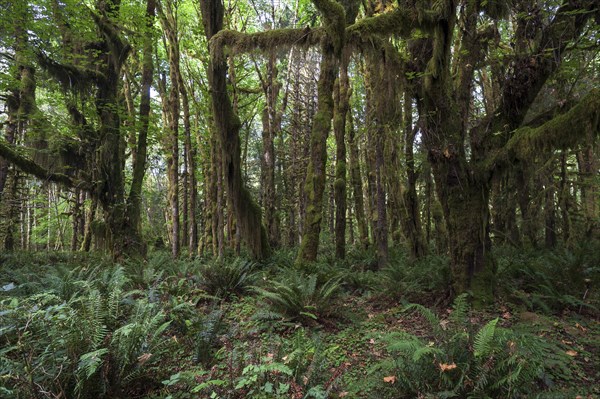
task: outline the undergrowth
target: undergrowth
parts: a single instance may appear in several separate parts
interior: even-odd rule
[[[267,262],[259,263],[228,256],[218,260],[173,260],[167,252],[154,252],[146,261],[132,260],[117,264],[98,254],[44,253],[0,254],[0,398],[98,398],[102,397],[195,398],[337,398],[493,397],[498,398],[572,396],[600,393],[592,387],[600,378],[594,367],[600,348],[593,338],[600,328],[594,318],[598,315],[599,253],[594,246],[574,249],[545,252],[499,248],[495,254],[498,266],[498,310],[470,311],[466,296],[459,296],[451,309],[446,309],[451,279],[447,258],[435,255],[414,261],[401,252],[391,251],[389,265],[378,271],[373,250],[351,249],[343,262],[327,254],[314,263],[297,265],[294,250],[278,250]],[[545,313],[543,324],[518,324],[521,311],[531,320],[538,313]]]

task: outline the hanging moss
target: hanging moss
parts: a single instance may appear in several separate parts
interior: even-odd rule
[[[493,19],[502,19],[507,17],[510,11],[510,8],[512,1],[508,0],[485,0],[480,2],[481,8],[483,12]],[[476,1],[472,0],[470,1]]]
[[[45,169],[33,161],[19,154],[2,140],[0,143],[0,155],[8,161],[14,164],[25,173],[31,174],[41,179],[63,184],[70,187],[75,187],[75,186],[86,189],[89,189],[89,184],[76,180],[64,174],[51,172]]]
[[[232,54],[240,54],[255,51],[259,51],[267,53],[275,49],[294,46],[305,47],[316,45],[320,42],[325,31],[321,28],[312,29],[308,27],[303,29],[278,29],[254,33],[243,33],[231,30],[222,30],[211,38],[210,43],[210,50],[212,55],[216,61],[221,61],[226,47]]]
[[[569,148],[584,140],[587,132],[597,136],[600,132],[600,89],[592,89],[580,102],[565,113],[555,117],[537,128],[523,127],[515,131],[513,135],[506,145],[491,161],[487,166],[492,168],[498,162],[510,162],[514,158],[525,160],[537,152]]]
[[[368,43],[374,36],[384,36],[394,34],[401,37],[409,37],[416,29],[426,32],[430,32],[437,26],[440,16],[436,13],[421,13],[414,9],[397,8],[393,11],[375,16],[364,18],[360,20],[346,29],[347,41],[357,44],[360,43]]]

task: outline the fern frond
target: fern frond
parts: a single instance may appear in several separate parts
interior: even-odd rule
[[[474,342],[474,357],[485,357],[490,355],[493,349],[493,344],[494,337],[496,330],[496,326],[499,320],[498,318],[497,318],[487,323],[484,327],[482,327],[475,337]]]
[[[450,316],[450,320],[456,324],[462,325],[465,321],[469,310],[468,293],[464,293],[459,295],[454,299],[453,306],[453,310]]]
[[[422,305],[418,304],[410,304],[403,308],[402,312],[407,312],[413,310],[417,312],[423,316],[429,323],[432,329],[437,333],[440,331],[440,320],[436,314],[429,309]]]

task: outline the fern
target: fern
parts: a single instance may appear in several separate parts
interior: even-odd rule
[[[222,328],[223,324],[223,312],[219,309],[215,309],[202,319],[196,339],[196,348],[195,361],[205,366],[209,366],[213,359],[212,354],[213,347],[216,341],[219,332]]]
[[[227,261],[219,260],[207,263],[200,267],[201,281],[201,285],[208,293],[216,296],[225,298],[235,294],[243,294],[252,282],[254,276],[253,271],[255,263],[238,258],[233,261]]]
[[[468,293],[464,293],[459,295],[454,299],[453,304],[453,310],[450,316],[450,320],[456,324],[462,325],[466,321],[469,309]]]
[[[454,304],[454,311],[451,317],[452,321],[446,329],[439,328],[438,317],[430,310],[421,305],[411,304],[404,310],[415,310],[424,316],[431,325],[434,337],[427,344],[417,337],[404,333],[389,334],[386,338],[388,351],[393,355],[392,359],[382,362],[382,368],[388,373],[393,373],[398,379],[398,388],[402,394],[408,397],[465,397],[469,398],[522,397],[539,389],[540,378],[544,375],[544,381],[548,381],[553,373],[569,375],[569,362],[562,350],[555,345],[546,342],[534,335],[519,333],[499,327],[499,318],[493,319],[487,323],[476,332],[470,332],[472,328],[466,319],[468,308],[464,297],[458,297]]]
[[[300,272],[290,272],[284,280],[271,282],[271,288],[265,289],[256,287],[255,289],[271,306],[275,312],[283,313],[294,319],[316,319],[320,316],[327,316],[334,300],[341,288],[339,278],[335,278],[328,280],[322,284],[318,284],[318,277],[315,273],[307,276]]]
[[[422,305],[418,304],[410,304],[404,307],[403,312],[406,312],[414,310],[423,316],[428,322],[435,333],[439,333],[441,329],[440,326],[440,320],[436,314],[429,309]]]
[[[496,326],[499,320],[498,318],[497,318],[487,323],[484,327],[482,327],[475,337],[473,349],[474,349],[474,356],[477,358],[485,357],[491,355],[494,349],[493,346],[496,329]]]

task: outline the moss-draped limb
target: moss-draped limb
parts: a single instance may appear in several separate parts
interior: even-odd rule
[[[564,54],[568,49],[570,44],[580,36],[588,21],[592,16],[591,10],[600,9],[600,0],[595,0],[584,2],[577,0],[566,0],[557,11],[551,22],[542,30],[537,47],[532,51],[516,56],[512,62],[512,67],[502,85],[503,90],[497,108],[470,131],[474,146],[481,146],[481,151],[501,151],[512,136],[510,132],[521,126],[528,111],[546,82],[561,65]],[[522,24],[527,25],[528,20],[524,20]],[[519,36],[513,40],[519,41]]]
[[[295,46],[306,47],[318,45],[326,34],[341,41],[334,40],[334,47],[339,48],[343,41],[358,46],[369,44],[382,36],[395,35],[402,37],[408,37],[417,29],[431,32],[441,19],[439,13],[403,9],[396,9],[390,12],[371,17],[364,18],[346,27],[341,25],[343,8],[335,2],[319,0],[315,4],[319,3],[318,7],[321,12],[333,15],[335,17],[327,17],[326,24],[333,23],[332,29],[320,27],[316,28],[290,28],[251,33],[244,33],[231,30],[221,30],[210,39],[210,52],[218,59],[223,56],[223,51],[226,47],[235,54],[247,53],[253,51],[267,52],[275,48],[290,47]]]
[[[369,43],[375,37],[394,35],[402,37],[409,37],[416,28],[425,31],[431,31],[438,23],[440,18],[439,14],[432,12],[420,12],[416,9],[411,9],[398,8],[393,11],[362,19],[350,26],[346,28],[346,40],[352,44]]]
[[[210,49],[211,53],[216,60],[221,59],[225,47],[234,53],[245,53],[256,50],[267,52],[276,48],[280,48],[288,46],[313,46],[319,43],[324,33],[323,29],[319,28],[313,29],[308,27],[301,29],[290,28],[282,29],[278,29],[253,33],[244,33],[231,30],[221,30],[210,39]]]
[[[12,163],[24,172],[33,175],[42,180],[52,181],[53,182],[63,184],[69,187],[77,187],[89,190],[91,188],[89,184],[78,180],[76,180],[65,174],[52,172],[47,170],[32,160],[20,154],[2,139],[0,141],[0,156],[9,162]]]
[[[492,168],[501,163],[513,162],[515,160],[526,160],[540,151],[548,151],[559,148],[567,148],[572,147],[585,139],[585,133],[600,134],[600,89],[593,89],[566,113],[559,115],[538,127],[533,128],[528,126],[517,129],[504,147],[486,162],[485,167]]]

